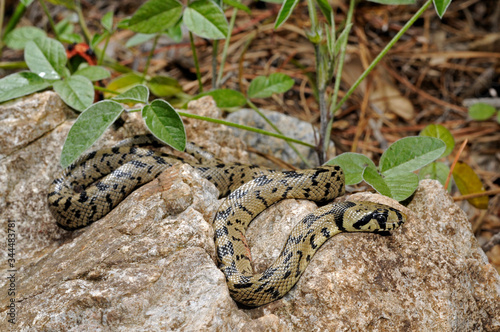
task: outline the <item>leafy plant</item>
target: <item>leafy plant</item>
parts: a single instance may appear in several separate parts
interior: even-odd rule
[[[418,186],[419,179],[417,175],[413,172],[429,164],[441,156],[446,149],[446,145],[441,139],[429,137],[407,137],[397,141],[393,144],[382,154],[378,167],[367,157],[361,154],[355,153],[344,153],[327,162],[327,164],[333,164],[341,166],[345,173],[346,185],[352,185],[360,183],[363,180],[375,189],[379,193],[397,200],[402,201],[411,196]]]
[[[500,110],[498,110],[494,107],[488,104],[484,103],[477,103],[469,107],[468,112],[471,119],[479,121],[483,121],[488,119],[492,117],[492,116],[496,114],[496,120],[499,124],[500,122]]]
[[[479,177],[469,165],[463,162],[454,163],[451,171],[446,162],[433,162],[422,168],[419,172],[419,178],[424,179],[428,178],[437,180],[446,187],[447,182],[452,174],[458,189],[462,195],[466,195],[485,192],[485,190]],[[455,141],[452,134],[443,126],[438,124],[432,124],[427,126],[421,131],[420,136],[432,137],[441,139],[446,144],[446,149],[440,157],[442,159],[448,156],[453,150],[455,146]],[[471,198],[467,201],[477,208],[482,209],[487,209],[489,200],[487,196]]]
[[[145,85],[138,85],[113,98],[95,103],[82,112],[70,130],[62,151],[61,160],[61,165],[66,168],[81,154],[93,144],[104,132],[125,111],[140,111],[147,127],[157,137],[174,148],[180,150],[184,149],[186,142],[185,130],[180,116],[193,118],[231,126],[287,140],[298,144],[307,145],[307,143],[278,134],[265,131],[260,129],[232,123],[222,120],[209,118],[175,110],[168,102],[158,99],[149,102],[149,91]],[[215,97],[220,98],[226,95],[228,91],[232,91],[229,95],[234,100],[238,95],[231,90],[226,91],[216,90]],[[121,104],[138,104],[144,105],[139,109],[128,110]]]
[[[336,111],[340,109],[345,102],[360,84],[401,37],[425,11],[434,2],[436,11],[441,18],[452,0],[427,0],[416,13],[394,37],[356,81],[340,101],[337,101],[340,84],[340,78],[335,81],[333,93],[327,94],[326,86],[332,79],[334,75],[341,78],[348,35],[352,25],[352,18],[356,1],[351,0],[344,29],[337,38],[333,11],[327,0],[306,0],[312,27],[306,33],[310,42],[314,45],[316,54],[316,79],[313,85],[316,91],[321,116],[318,145],[316,150],[321,164],[326,160],[332,125]],[[295,0],[284,0],[283,4],[276,20],[275,27],[277,28],[286,22],[299,1]],[[401,5],[416,4],[416,0],[369,0],[382,4]],[[319,23],[317,10],[315,4],[327,21],[323,24]]]
[[[65,49],[61,43],[53,39],[43,36],[35,34],[35,39],[22,39],[22,38],[6,40],[24,49],[24,54],[25,60],[30,72],[21,72],[10,75],[0,80],[0,102],[12,99],[51,87],[57,92],[64,102],[73,108],[78,111],[82,111],[91,105],[94,99],[94,90],[92,82],[104,79],[110,77],[110,72],[103,67],[97,66],[82,66],[73,74],[67,69],[67,59]],[[25,36],[25,30],[13,30],[20,36]]]
[[[442,140],[445,144],[446,148],[442,155],[438,158],[444,158],[448,156],[453,150],[455,146],[455,141],[452,134],[443,126],[438,124],[432,124],[427,126],[420,132],[420,136],[424,136],[438,138]],[[419,179],[433,179],[438,180],[441,184],[445,185],[447,179],[450,172],[450,168],[443,162],[433,162],[423,167],[419,172]]]
[[[218,89],[232,31],[238,10],[250,11],[246,6],[234,0],[223,0],[224,4],[235,7],[229,23],[225,18],[222,1],[203,0],[194,1],[184,5],[177,0],[149,0],[142,4],[132,16],[114,25],[113,13],[106,13],[101,20],[103,31],[92,36],[87,28],[78,1],[64,0],[50,0],[54,4],[62,5],[76,12],[86,41],[97,51],[98,63],[124,73],[110,82],[105,89],[95,86],[90,83],[109,77],[109,72],[102,66],[81,66],[73,73],[66,68],[67,61],[61,41],[70,42],[82,41],[81,37],[74,34],[73,26],[66,20],[54,24],[42,0],[42,6],[46,12],[58,41],[47,37],[44,31],[30,27],[13,29],[25,9],[32,1],[22,1],[8,25],[3,40],[8,47],[24,49],[26,64],[30,71],[13,74],[0,80],[0,102],[52,87],[66,103],[78,111],[83,111],[68,134],[61,159],[62,166],[67,166],[95,141],[124,111],[138,111],[139,109],[127,110],[122,103],[139,103],[143,118],[149,129],[158,137],[175,148],[182,150],[185,145],[185,131],[180,116],[195,118],[228,125],[284,139],[290,144],[295,143],[315,148],[322,162],[326,159],[332,122],[337,111],[387,52],[433,2],[439,15],[443,15],[451,0],[428,0],[422,6],[358,79],[339,102],[338,97],[346,47],[356,1],[351,0],[347,18],[342,30],[337,33],[333,10],[327,0],[306,0],[312,27],[305,33],[316,50],[316,78],[311,84],[318,99],[321,116],[318,145],[314,146],[282,135],[278,128],[266,118],[252,102],[252,98],[266,98],[275,93],[284,93],[293,86],[294,81],[286,75],[279,73],[258,77],[251,82],[246,97],[240,92],[224,89]],[[354,154],[343,154],[332,161],[343,165],[347,170],[348,185],[364,180],[380,192],[400,200],[405,199],[415,190],[418,180],[413,171],[430,163],[442,154],[443,144],[440,140],[427,137],[410,137],[394,143],[383,155],[378,168],[368,158]],[[159,38],[164,34],[180,41],[182,24],[188,29],[199,86],[200,94],[193,97],[185,96],[176,80],[166,76],[150,76],[148,72],[150,60],[154,53]],[[157,99],[150,101],[149,92],[159,97],[178,98],[185,104],[187,99],[194,99],[210,94],[220,108],[241,107],[248,104],[272,126],[276,133],[176,111],[167,101]],[[118,29],[128,29],[136,33],[126,44],[130,47],[151,40],[153,44],[143,72],[138,73],[122,67],[104,56],[111,35]],[[194,42],[193,34],[213,40],[212,91],[204,92]],[[275,24],[276,29],[288,20],[299,0],[284,0]],[[93,88],[105,91],[108,99],[92,104]],[[220,68],[218,74],[216,58],[220,39],[225,39]],[[378,0],[374,2],[388,4],[414,4],[415,0]],[[333,93],[327,94],[327,87],[336,75]],[[307,165],[307,160],[291,145]],[[104,41],[104,48],[99,50],[97,46]],[[317,16],[321,14],[325,17],[322,23]]]

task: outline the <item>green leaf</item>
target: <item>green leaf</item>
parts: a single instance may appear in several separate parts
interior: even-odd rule
[[[477,103],[475,104],[470,106],[468,111],[471,118],[471,119],[481,121],[489,119],[496,111],[496,109],[492,106],[488,104],[484,103]]]
[[[136,32],[145,33],[155,33],[163,31],[174,25],[181,16],[182,12],[182,4],[176,0],[149,0],[138,9],[129,21],[129,29]]]
[[[127,18],[124,18],[117,23],[117,29],[129,29],[130,25],[130,17],[125,17]]]
[[[50,84],[38,76],[37,74],[29,72],[17,72],[19,73],[12,74],[1,79],[0,80],[0,102],[2,102],[19,97],[33,93],[44,89],[50,86]]]
[[[418,174],[420,180],[428,179],[432,179],[437,180],[443,185],[444,185],[448,176],[450,170],[448,166],[443,163],[439,162],[433,162],[428,165],[420,169]]]
[[[11,48],[16,50],[20,50],[24,49],[27,42],[38,38],[42,38],[46,37],[46,33],[42,30],[38,28],[29,26],[27,27],[21,27],[17,28],[12,31],[6,36],[4,41],[7,46]]]
[[[102,17],[101,22],[102,26],[110,33],[112,32],[113,28],[113,12],[111,11],[109,12],[108,12]]]
[[[370,167],[366,167],[363,173],[363,179],[377,191],[381,194],[392,198],[399,201],[405,200],[407,198],[418,188],[418,176],[413,173],[397,173],[390,176],[382,176],[374,169]]]
[[[55,26],[55,30],[56,30],[58,35],[63,34],[67,34],[72,33],[74,32],[74,28],[72,23],[66,18],[57,23]]]
[[[246,104],[246,100],[245,96],[241,93],[237,91],[229,89],[219,89],[213,90],[208,92],[200,93],[191,100],[195,100],[208,95],[212,96],[214,100],[219,108],[228,108],[241,107]]]
[[[345,27],[335,43],[334,44],[333,51],[333,55],[336,56],[340,53],[342,46],[345,42],[348,37],[350,30],[351,32],[352,23],[351,23]]]
[[[391,197],[398,201],[403,201],[409,197],[415,192],[418,187],[419,181],[418,175],[414,173],[401,173],[399,174],[394,174],[390,176],[386,176],[384,179],[391,192]]]
[[[363,179],[379,193],[386,196],[391,197],[391,192],[389,187],[386,183],[384,179],[375,169],[368,167],[364,169],[363,174]]]
[[[433,0],[434,5],[436,12],[440,18],[442,18],[448,7],[451,3],[452,0]]]
[[[202,0],[191,2],[184,11],[183,16],[183,22],[190,31],[203,38],[212,39],[222,39],[227,38],[228,30],[228,23],[224,14],[221,8],[213,2],[209,0]]]
[[[381,4],[390,5],[408,5],[415,4],[416,2],[416,0],[368,0],[368,1],[377,3]]]
[[[453,177],[458,188],[461,194],[464,195],[484,192],[485,190],[481,181],[478,176],[470,166],[462,162],[458,162],[455,166],[453,170]],[[487,209],[489,201],[488,196],[483,196],[475,198],[469,199],[468,198],[468,202],[474,206],[479,209]]]
[[[78,75],[86,77],[88,79],[93,82],[108,78],[110,77],[110,72],[105,68],[101,66],[85,66],[87,67],[79,68],[74,74],[74,75]]]
[[[121,115],[123,108],[119,103],[108,100],[104,100],[94,104],[81,113],[71,128],[66,139],[61,155],[61,164],[64,169],[73,162],[86,150],[93,145],[109,126]]]
[[[182,92],[182,88],[177,80],[171,77],[165,76],[156,76],[147,82],[147,84],[152,93],[153,94],[159,97],[170,97]]]
[[[275,73],[268,76],[260,76],[255,78],[251,83],[248,89],[247,93],[249,98],[265,98],[269,97],[274,93],[283,93],[289,90],[294,84],[294,80],[287,75],[280,73]]]
[[[324,31],[325,33],[326,44],[326,48],[330,57],[330,59],[333,58],[334,52],[335,38],[335,30],[333,26],[331,28],[325,27]],[[332,18],[333,20],[333,15]]]
[[[101,34],[97,33],[92,37],[91,43],[90,45],[92,49],[96,49],[99,43],[100,43],[104,40],[109,36],[109,32],[105,32]]]
[[[317,3],[319,8],[327,20],[328,23],[331,27],[332,25],[332,20],[331,22],[332,16],[332,8],[328,1],[329,0],[316,0]]]
[[[156,35],[155,33],[149,34],[137,33],[128,40],[125,45],[128,48],[141,44],[149,40],[153,39]]]
[[[73,33],[69,34],[59,35],[61,41],[67,43],[79,43],[83,41],[83,40],[82,36],[76,33]]]
[[[496,119],[497,123],[499,123],[500,125],[500,110],[498,113],[497,111],[497,115]]]
[[[427,126],[420,132],[419,136],[434,137],[440,139],[446,144],[446,149],[440,157],[441,158],[449,155],[452,151],[455,145],[454,137],[444,126],[437,124],[432,124]]]
[[[40,38],[26,42],[24,53],[25,60],[30,70],[45,79],[59,79],[65,74],[65,65],[67,61],[65,49],[61,43],[53,39],[47,38]]]
[[[223,3],[230,6],[244,11],[249,14],[251,14],[251,11],[247,6],[236,0],[223,0]]]
[[[396,173],[401,173],[412,172],[426,165],[440,157],[446,149],[445,143],[439,139],[431,137],[406,137],[395,142],[385,151],[381,157],[379,164],[379,168],[381,173],[386,176]]]
[[[92,83],[86,77],[77,75],[73,75],[67,79],[59,81],[53,83],[53,87],[54,89],[65,103],[76,110],[80,111],[84,110],[91,105],[94,99],[94,91]]]
[[[343,170],[345,175],[345,179],[346,185],[353,185],[359,183],[363,180],[363,175],[364,169],[368,167],[373,168],[376,172],[376,167],[374,163],[367,157],[361,154],[355,153],[343,153],[330,160],[325,164],[330,165],[339,165]]]
[[[182,29],[181,26],[182,22],[180,19],[176,24],[168,29],[166,33],[174,42],[179,43],[182,41],[183,37]]]
[[[148,88],[144,85],[138,85],[113,98],[111,99],[122,103],[142,103],[146,104],[148,102],[149,96],[149,92]]]
[[[186,135],[183,123],[180,117],[172,106],[168,102],[158,99],[143,107],[142,112],[142,116],[147,126],[156,137],[175,149],[182,151],[185,149],[186,141]]]
[[[107,89],[122,93],[131,88],[144,82],[144,78],[140,75],[138,75],[134,73],[129,73],[118,77],[113,80],[108,84]],[[108,96],[108,94],[105,95]]]
[[[75,33],[74,32],[74,26],[72,22],[71,23],[68,19],[64,19],[57,23],[55,27],[55,28],[59,37],[59,41],[66,42],[66,43],[81,42],[81,36]]]
[[[285,0],[278,14],[275,24],[274,28],[276,29],[280,27],[289,17],[296,6],[298,4],[299,0]]]

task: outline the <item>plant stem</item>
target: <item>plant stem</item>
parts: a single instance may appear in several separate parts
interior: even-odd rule
[[[329,118],[325,127],[320,133],[320,138],[322,133],[324,135],[323,140],[321,147],[323,153],[326,161],[328,148],[329,148],[332,126],[336,110],[336,103],[338,96],[342,74],[343,66],[345,59],[346,48],[347,44],[348,38],[345,38],[341,45],[340,53],[336,73],[336,80],[335,80],[333,96],[331,99],[329,114]],[[354,9],[356,1],[354,0],[350,0],[350,6],[348,12],[344,29],[350,29],[353,16]],[[350,31],[346,31],[347,36]]]
[[[195,65],[198,83],[199,85],[199,92],[197,93],[202,93],[203,91],[203,85],[201,79],[201,74],[195,46],[194,41],[193,35],[191,31],[189,33],[191,47],[193,55],[193,58]]]
[[[338,104],[337,104],[333,110],[333,112],[337,111],[356,89],[359,85],[368,75],[380,61],[388,52],[400,38],[415,22],[425,11],[431,4],[433,0],[427,0],[427,1],[402,28],[372,62],[369,66],[361,75],[348,91]]]
[[[320,115],[320,130],[318,146],[315,148],[318,156],[320,166],[326,161],[326,150],[321,148],[325,145],[324,141],[330,139],[324,134],[326,131],[326,127],[329,121],[328,122],[329,115],[326,103],[325,96],[326,90],[324,78],[325,72],[323,76],[319,73],[325,68],[322,65],[325,60],[322,58],[320,46],[319,44],[314,44],[316,60],[316,82]]]
[[[159,33],[157,33],[153,41],[153,44],[151,50],[148,55],[146,63],[143,74],[143,79],[145,80],[147,75],[150,64],[151,58],[153,57],[156,46],[158,41],[161,34]]]
[[[232,34],[238,10],[237,8],[233,8],[233,12],[230,20],[228,33],[228,37],[225,41],[224,46],[222,53],[221,63],[219,69],[219,70],[216,81],[215,88],[220,88],[220,84],[221,82],[224,69],[225,62],[227,57],[227,53],[230,41],[230,37]]]
[[[5,0],[0,0],[0,37],[4,37],[3,36],[2,31],[3,26],[3,22],[5,10]],[[0,38],[2,39],[4,38]]]
[[[99,91],[113,94],[117,95],[121,93],[114,90],[108,89],[97,85],[93,85],[94,89]]]
[[[112,34],[108,32],[104,32],[107,33],[107,36],[105,40],[105,44],[102,50],[100,58],[99,57],[97,65],[102,65],[105,56],[105,52],[108,46],[111,35]]]
[[[26,10],[26,6],[20,2],[19,2],[12,16],[7,24],[3,33],[3,35],[0,33],[0,35],[3,41],[3,39],[8,33],[14,29]],[[2,24],[3,22],[4,17],[4,13],[3,11],[1,16]],[[4,7],[6,2],[2,0],[2,7]],[[1,24],[0,26],[0,31],[1,31]]]
[[[75,10],[78,16],[79,24],[81,28],[84,35],[84,37],[88,45],[89,43],[89,46],[92,39],[92,36],[87,27],[85,17],[84,19],[83,13],[81,9],[81,4],[79,0],[78,0],[76,1],[75,2]]]
[[[318,89],[318,98],[320,113],[320,126],[319,141],[316,150],[318,157],[320,166],[326,162],[327,155],[326,151],[327,151],[324,147],[328,148],[329,141],[330,141],[329,137],[324,134],[327,130],[327,126],[330,122],[328,118],[330,117],[326,106],[325,95],[325,89]],[[328,143],[325,142],[328,141]]]
[[[5,61],[7,62],[0,62],[0,69],[11,70],[28,69],[28,67],[25,61],[9,62]]]
[[[218,119],[201,116],[194,114],[177,111],[180,116],[202,120],[219,124],[222,124],[240,129],[258,133],[269,136],[275,137],[291,142],[306,146],[310,148],[314,148],[314,145],[295,139],[282,135],[275,133],[270,132],[260,129],[238,124]]]
[[[217,61],[218,48],[219,44],[219,40],[215,40],[213,41],[212,60],[212,81],[211,86],[212,84],[212,90],[214,90],[216,89]]]
[[[55,24],[46,5],[44,0],[40,0],[40,4],[44,12],[48,19],[55,36],[57,40],[59,40],[59,36],[55,26]]]
[[[325,89],[327,82],[326,75],[328,73],[324,72],[325,66],[325,61],[327,61],[323,56],[321,46],[321,32],[318,26],[318,19],[315,4],[312,0],[307,0],[308,12],[311,25],[310,36],[308,36],[309,41],[313,44],[315,52],[315,67],[316,73],[315,78],[315,82],[317,90],[317,99],[319,104],[320,116],[320,128],[326,126],[328,114],[328,111],[326,107],[325,96]],[[323,133],[325,129],[320,129],[320,135],[318,145],[315,149],[319,160],[319,164],[323,164],[325,160],[325,155],[321,148],[324,137],[321,133]],[[306,30],[306,35],[308,34]]]
[[[307,0],[307,3],[309,16],[311,23],[311,30],[314,35],[318,30],[318,19],[315,5],[313,1],[311,0]]]
[[[5,9],[5,0],[0,0],[0,58],[1,58],[3,46],[4,45],[3,40],[3,36],[2,32],[4,15]]]

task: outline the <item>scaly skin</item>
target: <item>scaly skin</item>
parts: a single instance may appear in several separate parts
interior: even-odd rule
[[[225,274],[230,294],[236,301],[248,306],[259,306],[283,297],[296,283],[315,253],[326,240],[341,232],[376,232],[392,230],[405,222],[406,216],[401,212],[388,206],[367,202],[348,202],[327,204],[300,220],[290,234],[278,259],[263,273],[253,274],[245,235],[247,227],[256,216],[268,207],[285,198],[305,199],[324,203],[344,194],[344,175],[340,166],[325,166],[307,170],[279,172],[261,167],[236,163],[226,165],[196,145],[188,144],[185,151],[198,159],[198,163],[143,148],[142,146],[159,144],[152,136],[139,136],[125,141],[112,148],[103,149],[83,155],[73,164],[56,176],[49,189],[49,206],[60,227],[69,230],[85,227],[104,216],[136,188],[154,179],[164,170],[177,162],[188,163],[218,188],[221,197],[228,196],[216,213],[214,224],[217,255],[221,269]]]

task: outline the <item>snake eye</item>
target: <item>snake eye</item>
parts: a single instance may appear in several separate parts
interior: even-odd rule
[[[385,213],[378,211],[376,212],[374,212],[374,216],[373,216],[377,221],[381,227],[384,227],[387,221],[387,215]]]

